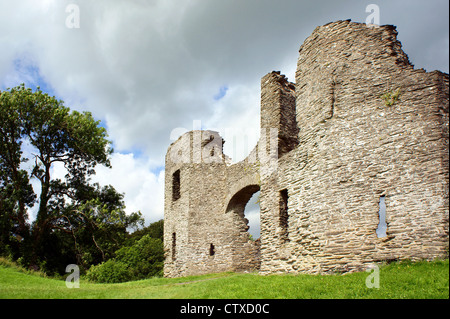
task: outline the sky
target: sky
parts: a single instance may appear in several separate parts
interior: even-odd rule
[[[37,86],[60,99],[73,110],[90,111],[107,130],[115,151],[111,159],[112,169],[98,167],[94,181],[104,185],[110,184],[124,194],[128,212],[140,210],[148,224],[163,218],[164,157],[168,147],[182,132],[198,128],[218,130],[225,140],[225,152],[235,162],[244,159],[257,142],[259,130],[260,77],[274,70],[279,70],[293,82],[299,47],[316,27],[332,21],[348,19],[357,22],[365,22],[371,11],[365,12],[368,4],[376,4],[379,9],[379,23],[397,25],[398,36],[413,65],[428,71],[439,70],[449,73],[449,4],[447,0],[412,1],[400,0],[395,1],[327,0],[308,1],[298,0],[95,0],[0,0],[0,91],[24,83],[33,89]],[[61,167],[53,167],[54,176],[64,175]]]

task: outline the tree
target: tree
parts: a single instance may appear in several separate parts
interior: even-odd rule
[[[162,242],[163,240],[164,226],[164,220],[162,219],[160,220],[152,223],[148,226],[141,229],[137,230],[129,235],[128,238],[124,244],[128,246],[132,245],[135,242],[142,238],[143,236],[148,235],[152,238],[157,238],[161,239]]]
[[[1,135],[0,158],[0,167],[1,189],[0,196],[1,226],[14,235],[28,234],[31,245],[31,256],[29,263],[44,265],[48,268],[51,263],[55,264],[65,250],[67,256],[75,256],[78,262],[97,261],[96,257],[82,259],[85,253],[89,255],[85,248],[93,244],[102,260],[106,258],[109,242],[100,239],[108,235],[112,242],[120,240],[127,227],[133,227],[143,222],[139,212],[128,216],[124,213],[123,196],[110,186],[102,189],[97,184],[90,185],[90,178],[95,172],[95,167],[100,164],[110,167],[109,159],[112,152],[105,128],[101,127],[99,121],[95,121],[91,113],[72,111],[59,100],[43,92],[38,87],[34,92],[23,85],[0,92]],[[34,204],[38,200],[37,218],[31,226],[26,224],[26,210]],[[56,163],[63,164],[67,172],[64,180],[52,178],[52,168]],[[40,194],[38,199],[30,184],[31,177],[40,181]],[[23,157],[22,145],[25,140],[30,149],[28,157]],[[22,163],[31,162],[28,171],[22,168]],[[7,224],[6,219],[16,220],[16,224]]]
[[[27,208],[33,206],[36,197],[30,184],[29,180],[29,176],[26,171],[20,168],[22,162],[27,160],[21,158],[22,154],[21,148],[22,142],[22,127],[19,112],[20,90],[13,89],[9,92],[0,92],[0,186],[0,239],[2,244],[0,248],[0,253],[10,255],[15,258],[19,253],[19,243],[24,239],[28,238],[29,234],[29,226],[26,221],[27,217]]]
[[[74,246],[77,259],[77,264],[83,266],[86,270],[92,264],[97,264],[113,257],[115,253],[123,244],[128,234],[127,229],[132,228],[143,224],[143,220],[140,213],[134,213],[129,215],[125,214],[125,205],[123,201],[123,195],[117,193],[113,187],[109,185],[101,188],[96,184],[92,191],[91,199],[86,200],[82,200],[75,204],[68,206],[65,210],[64,218],[60,219],[57,228],[71,235],[74,240]]]

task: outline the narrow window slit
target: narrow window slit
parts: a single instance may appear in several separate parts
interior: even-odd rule
[[[288,226],[288,193],[287,189],[284,189],[280,191],[279,213],[279,227],[281,228],[281,232],[280,236],[283,241],[288,241],[289,239]]]
[[[176,232],[172,233],[172,260],[175,260],[176,258],[176,233],[174,233]]]
[[[214,256],[215,254],[215,247],[211,242],[209,250],[209,254],[210,256]]]
[[[173,173],[172,182],[172,200],[175,201],[179,199],[180,197],[180,170],[178,170]]]
[[[386,232],[387,228],[386,219],[386,212],[385,195],[380,196],[379,205],[379,210],[378,214],[379,218],[379,223],[376,232],[378,238],[386,237],[387,236]]]

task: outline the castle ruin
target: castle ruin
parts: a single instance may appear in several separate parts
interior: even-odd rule
[[[164,222],[165,276],[173,277],[230,271],[258,271],[263,274],[276,273],[332,273],[364,270],[372,262],[405,259],[430,259],[448,256],[449,216],[449,117],[449,75],[438,71],[428,72],[422,69],[415,69],[402,49],[394,25],[370,26],[345,20],[317,27],[300,48],[295,83],[290,82],[278,72],[271,72],[261,79],[261,138],[246,160],[230,165],[222,151],[224,142],[218,133],[213,131],[190,131],[171,144],[166,155],[165,172],[165,213]],[[260,190],[261,238],[255,241],[249,238],[247,221],[244,217],[244,209],[251,196]],[[386,234],[377,234],[380,206],[385,206]]]

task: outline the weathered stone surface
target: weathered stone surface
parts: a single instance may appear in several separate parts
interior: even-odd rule
[[[397,33],[394,26],[373,27],[348,21],[338,21],[316,28],[300,47],[295,85],[278,72],[269,73],[261,79],[261,139],[245,161],[229,166],[222,150],[223,141],[216,131],[189,131],[170,146],[166,158],[164,246],[166,252],[165,275],[171,277],[222,271],[241,271],[258,270],[262,273],[323,273],[339,271],[359,271],[374,261],[404,259],[430,259],[444,256],[448,253],[449,196],[448,118],[449,74],[414,69],[396,38]],[[243,212],[249,198],[260,189],[261,225],[261,239],[255,242],[249,240]],[[377,238],[380,196],[385,196],[387,232],[385,237]]]

